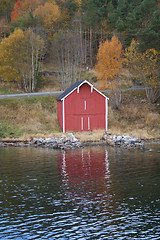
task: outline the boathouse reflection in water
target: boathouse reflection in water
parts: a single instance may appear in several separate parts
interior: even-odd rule
[[[67,188],[77,188],[73,190],[78,189],[83,192],[83,188],[85,188],[85,192],[86,192],[86,187],[91,188],[87,190],[88,193],[92,190],[93,186],[96,187],[96,192],[99,188],[99,191],[104,191],[104,188],[102,190],[102,186],[105,187],[106,183],[107,182],[103,180],[109,180],[110,174],[109,166],[108,153],[107,149],[103,148],[102,152],[102,148],[95,150],[91,148],[86,148],[88,149],[82,149],[76,150],[76,153],[72,151],[61,152],[59,155],[59,166],[63,183],[66,187]],[[89,184],[89,182],[91,183],[93,184]]]

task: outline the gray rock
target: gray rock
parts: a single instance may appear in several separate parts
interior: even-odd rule
[[[121,136],[119,135],[117,136],[113,134],[113,135],[109,133],[105,132],[104,137],[105,140],[108,145],[112,146],[116,146],[126,149],[130,150],[135,149],[142,149],[140,150],[144,149],[144,143],[140,140],[134,137],[130,136],[123,135]]]
[[[40,147],[56,149],[68,150],[71,149],[79,148],[83,147],[82,143],[80,143],[76,137],[71,133],[69,133],[66,135],[63,134],[60,139],[54,138],[55,137],[49,138],[43,139],[43,138],[31,140],[29,144],[35,147],[40,146]]]

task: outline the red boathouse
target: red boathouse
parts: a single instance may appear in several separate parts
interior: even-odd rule
[[[67,131],[91,131],[95,129],[103,129],[107,130],[108,126],[108,102],[109,98],[107,97],[98,90],[90,83],[86,80],[82,80],[75,83],[71,86],[65,91],[57,98],[57,110],[58,120],[61,128],[64,133]]]

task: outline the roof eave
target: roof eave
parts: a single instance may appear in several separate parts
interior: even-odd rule
[[[86,80],[84,80],[81,84],[74,88],[74,89],[61,99],[62,102],[66,97],[67,97],[74,91],[82,85],[87,82],[90,86],[91,84]]]

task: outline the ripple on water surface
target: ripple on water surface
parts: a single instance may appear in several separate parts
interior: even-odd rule
[[[43,149],[21,148],[0,148],[0,239],[104,239],[160,239],[160,210],[159,206],[160,202],[160,196],[159,192],[160,186],[160,164],[158,146],[154,146],[152,153],[135,151],[131,152],[123,151],[119,149],[112,149],[104,147],[91,147],[67,152],[55,151]]]

